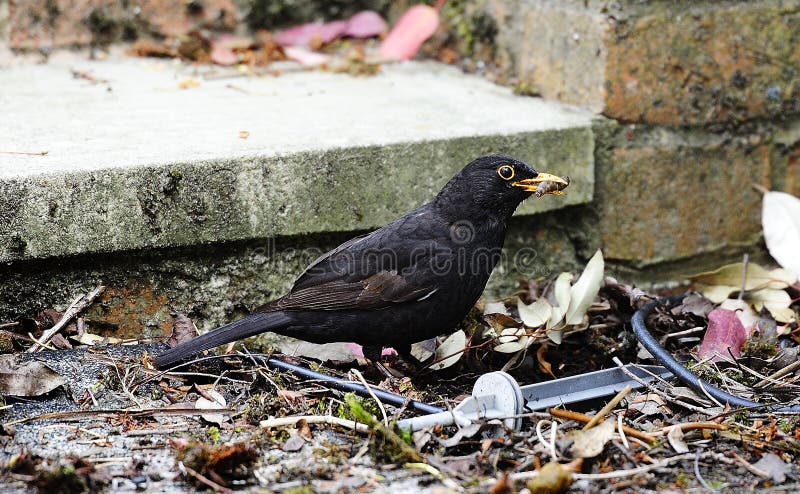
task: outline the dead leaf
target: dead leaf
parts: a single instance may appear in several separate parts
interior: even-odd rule
[[[554,378],[556,378],[552,370],[552,366],[546,359],[544,355],[547,349],[547,345],[542,345],[537,349],[536,354],[537,362],[541,371],[546,373],[550,375]]]
[[[612,419],[608,419],[598,425],[587,430],[574,430],[567,433],[566,438],[574,440],[570,450],[573,457],[586,458],[591,458],[596,456],[603,452],[605,444],[613,438],[616,430],[616,420]]]
[[[459,330],[451,335],[443,342],[439,346],[436,350],[436,359],[445,359],[430,365],[431,370],[440,370],[448,367],[454,364],[463,356],[466,345],[466,335],[463,330]]]
[[[184,314],[177,314],[173,319],[173,325],[171,334],[167,342],[171,348],[173,347],[190,340],[197,336],[198,332],[192,320]]]
[[[360,346],[357,347],[349,343],[343,343],[339,342],[324,344],[316,344],[307,342],[300,340],[281,341],[279,344],[280,351],[287,355],[311,358],[324,362],[347,363],[352,362],[358,358],[364,356]]]
[[[674,427],[668,432],[667,437],[668,441],[675,451],[675,452],[680,454],[689,452],[689,448],[684,439],[684,435],[682,429],[679,427]]]
[[[741,348],[747,338],[748,333],[734,311],[718,308],[708,314],[708,328],[697,353],[700,359],[710,358],[712,362],[719,361],[723,356],[727,357],[732,356],[736,358],[741,357]]]
[[[520,317],[525,325],[529,327],[534,328],[544,325],[550,318],[552,311],[552,307],[546,299],[542,298],[537,299],[535,302],[529,305],[524,304],[521,299],[517,298],[517,306]]]
[[[430,339],[415,343],[411,345],[411,355],[416,358],[420,362],[424,362],[435,354],[436,346],[436,338],[430,338]]]
[[[289,452],[293,452],[298,451],[306,444],[306,440],[299,434],[295,433],[290,436],[287,440],[282,447],[283,451]]]
[[[399,60],[408,60],[414,57],[424,42],[435,33],[439,25],[439,13],[438,9],[427,5],[419,4],[411,7],[402,15],[381,44],[380,49],[380,55],[385,58]]]
[[[770,474],[773,481],[777,484],[785,482],[787,474],[791,472],[791,465],[786,463],[777,455],[773,453],[765,453],[753,466]]]
[[[195,88],[200,86],[200,82],[196,79],[192,78],[189,78],[179,81],[178,85],[179,89],[184,89]]]
[[[800,230],[800,199],[784,192],[768,192],[763,195],[762,218],[762,227],[767,248],[774,259],[783,267],[791,270],[796,274],[800,274]]]
[[[742,300],[736,299],[726,299],[720,304],[719,308],[735,311],[737,316],[746,330],[748,335],[752,333],[754,327],[758,319],[758,317],[749,304]]]
[[[206,391],[206,394],[210,396],[212,400],[202,396],[195,402],[195,408],[201,410],[214,410],[225,409],[227,405],[225,398],[216,390],[211,389]],[[200,416],[207,421],[222,426],[223,422],[226,420],[224,414],[204,413]]]
[[[242,130],[244,131],[239,131],[238,135],[240,139],[246,139],[249,137],[250,133],[251,132],[247,131]]]
[[[573,325],[581,323],[586,312],[598,293],[603,280],[604,266],[604,262],[602,253],[599,249],[587,264],[583,272],[575,284],[571,287],[569,306],[565,315],[565,321],[567,325]]]
[[[42,395],[66,384],[66,380],[59,374],[39,361],[33,360],[22,363],[16,354],[0,355],[0,395],[7,395],[25,397]]]
[[[690,313],[703,318],[707,317],[708,313],[712,311],[715,308],[713,303],[709,300],[701,295],[697,294],[689,294],[676,309],[680,309],[680,313]]]
[[[569,471],[557,462],[553,461],[546,464],[538,471],[538,475],[528,481],[527,486],[529,491],[533,494],[560,494],[566,492],[569,488],[573,481],[572,476]]]

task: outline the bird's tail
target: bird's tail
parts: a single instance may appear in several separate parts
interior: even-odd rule
[[[182,343],[170,349],[156,357],[154,363],[157,368],[166,368],[204,350],[268,331],[275,331],[284,327],[290,322],[290,318],[283,312],[270,312],[268,313],[256,313],[222,326],[188,341]]]

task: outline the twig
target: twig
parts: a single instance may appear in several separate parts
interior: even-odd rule
[[[747,273],[747,267],[749,259],[749,255],[746,253],[744,253],[742,263],[742,288],[738,296],[738,301],[742,301],[746,289]]]
[[[215,491],[221,492],[224,494],[233,494],[234,491],[215,482],[214,482],[186,465],[182,461],[178,463],[180,469],[192,476],[205,485],[211,488]]]
[[[701,474],[699,468],[699,462],[702,452],[702,448],[696,452],[694,460],[694,470],[696,477],[702,486],[707,489],[713,492],[717,492],[719,490],[710,486],[705,480]]]
[[[48,151],[24,152],[26,151],[4,151],[0,150],[0,154],[24,155],[39,156],[43,156],[48,154]]]
[[[617,415],[617,425],[618,433],[620,437],[622,444],[626,450],[630,447],[624,432],[623,414],[621,413]]]
[[[368,426],[359,422],[352,420],[348,420],[333,416],[327,415],[304,415],[302,416],[281,417],[261,421],[258,425],[262,428],[273,428],[295,426],[300,420],[304,420],[310,424],[325,424],[349,428],[361,433],[368,433],[370,430]]]
[[[554,417],[586,423],[593,419],[591,417],[581,413],[568,410],[552,409],[552,408],[547,411]],[[624,426],[623,429],[627,435],[637,438],[648,443],[652,443],[656,441],[655,437],[651,436],[650,434],[639,431],[628,426]]]
[[[618,394],[592,418],[583,428],[584,432],[597,424],[604,419],[607,414],[633,389],[628,384],[624,389],[617,393]]]
[[[668,435],[673,429],[680,429],[682,432],[690,430],[701,429],[728,430],[728,426],[714,422],[690,422],[688,423],[676,424],[664,427],[659,431],[649,433],[654,436]]]
[[[771,477],[770,473],[756,467],[735,452],[729,452],[733,458],[742,466],[749,471],[755,475],[764,478],[769,478]]]
[[[18,326],[21,323],[17,322],[11,322],[9,323],[4,323],[0,324],[0,329],[5,329],[5,328]]]
[[[555,441],[557,432],[557,423],[553,421],[544,419],[537,421],[536,430],[537,438],[543,445],[547,445],[550,451],[550,454],[553,461],[557,460],[558,458],[557,452],[555,448]],[[551,441],[545,441],[542,430],[545,423],[549,424],[551,428]]]
[[[693,452],[670,457],[651,464],[635,468],[595,474],[574,473],[570,475],[575,479],[597,480],[612,479],[622,477],[629,477],[667,466],[675,462],[694,458],[696,456]],[[509,479],[514,480],[526,480],[538,476],[538,471],[529,471],[525,472],[513,473],[509,475]]]
[[[800,360],[799,360],[769,375],[754,385],[755,388],[763,387],[769,384],[785,384],[780,382],[776,382],[777,379],[787,374],[791,373],[800,368]]]
[[[150,409],[115,409],[83,410],[56,412],[41,414],[36,416],[23,418],[1,424],[3,427],[40,420],[55,419],[74,420],[88,417],[101,416],[116,416],[120,414],[128,414],[132,417],[184,415],[199,415],[210,412],[193,408],[152,408]],[[215,409],[212,413],[227,414],[232,414],[236,412],[235,410],[225,409]]]
[[[62,317],[53,327],[43,332],[42,336],[37,340],[35,340],[34,344],[25,351],[29,352],[34,352],[39,351],[39,348],[46,343],[57,333],[67,325],[73,318],[90,305],[95,299],[105,288],[103,285],[97,287],[87,295],[80,297],[71,304]]]
[[[351,369],[351,371],[358,379],[361,383],[367,390],[370,396],[377,404],[381,412],[383,419],[384,425],[388,427],[389,423],[386,411],[381,401],[377,397],[372,390],[371,387],[364,378],[362,374],[356,369]]]

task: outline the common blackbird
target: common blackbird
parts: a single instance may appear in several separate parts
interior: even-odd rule
[[[449,181],[433,200],[375,231],[349,240],[312,262],[295,282],[288,294],[256,309],[252,314],[180,344],[158,356],[154,364],[162,369],[206,349],[268,331],[315,343],[354,342],[361,344],[367,357],[379,356],[382,347],[394,347],[402,356],[409,353],[411,344],[450,331],[463,319],[482,293],[490,274],[500,258],[508,221],[519,204],[545,182],[554,182],[561,187],[540,188],[540,192],[558,194],[568,182],[556,176],[538,172],[524,162],[499,154],[482,156],[468,164]]]

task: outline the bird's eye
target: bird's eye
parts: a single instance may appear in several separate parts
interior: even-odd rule
[[[515,173],[514,168],[508,165],[501,165],[497,170],[498,175],[505,180],[510,180],[514,177]]]

